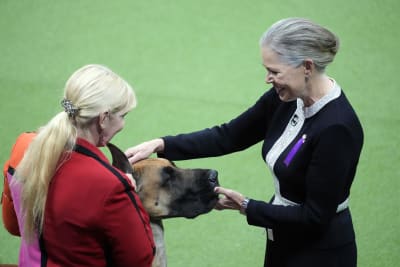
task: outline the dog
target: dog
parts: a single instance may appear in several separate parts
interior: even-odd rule
[[[193,218],[211,211],[218,201],[218,196],[214,191],[214,187],[219,186],[218,177],[218,171],[209,169],[185,169],[179,168],[172,162],[166,159],[160,158],[151,158],[143,160],[131,165],[125,155],[119,148],[114,145],[109,143],[107,146],[111,153],[113,166],[132,176],[136,184],[136,190],[141,201],[150,218],[150,222],[156,246],[156,252],[152,267],[163,267],[167,266],[167,262],[164,238],[164,229],[162,223],[163,219],[176,217]]]

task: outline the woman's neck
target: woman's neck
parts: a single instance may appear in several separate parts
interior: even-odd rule
[[[84,139],[90,143],[96,146],[98,145],[99,136],[95,130],[90,127],[85,129],[80,129],[78,128],[77,132],[77,136],[80,138]]]
[[[308,107],[312,105],[330,92],[334,86],[334,81],[326,75],[324,74],[320,74],[322,75],[315,76],[314,79],[310,80],[308,86],[306,90],[308,94],[304,97],[302,97],[305,106]]]

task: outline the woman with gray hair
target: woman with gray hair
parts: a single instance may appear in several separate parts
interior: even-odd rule
[[[276,192],[269,202],[248,198],[236,191],[220,187],[216,187],[216,192],[223,195],[216,208],[221,209],[235,209],[246,216],[248,224],[265,228],[267,233],[267,244],[264,266],[308,266],[332,266],[351,267],[356,266],[357,256],[355,237],[349,206],[350,189],[355,175],[363,143],[363,129],[356,114],[338,83],[325,73],[325,69],[333,60],[339,48],[339,41],[336,35],[327,29],[309,20],[300,18],[288,18],[276,22],[261,36],[260,45],[262,62],[267,72],[266,83],[273,86],[254,105],[237,117],[227,123],[191,133],[163,137],[151,140],[128,149],[126,153],[132,163],[155,152],[171,160],[178,160],[219,156],[243,150],[262,141],[262,157],[271,173]]]
[[[19,266],[151,266],[154,250],[154,244],[148,216],[135,192],[134,185],[126,175],[112,166],[99,148],[105,146],[124,126],[124,116],[136,106],[136,98],[130,85],[106,66],[92,64],[84,66],[74,72],[67,82],[61,104],[63,109],[39,130],[29,145],[23,158],[16,168],[15,175],[10,176],[10,186],[14,200],[14,207],[22,207],[16,209],[22,238]]]

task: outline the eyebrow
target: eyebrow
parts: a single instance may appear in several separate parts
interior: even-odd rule
[[[278,70],[274,68],[268,67],[262,63],[261,64],[267,71],[272,72],[278,72]]]

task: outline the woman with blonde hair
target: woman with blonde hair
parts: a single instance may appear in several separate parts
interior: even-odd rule
[[[123,128],[125,115],[136,106],[136,98],[130,85],[107,67],[99,65],[86,65],[74,72],[67,82],[61,104],[64,110],[51,119],[45,126],[39,129],[16,170],[14,187],[20,185],[21,214],[23,242],[34,244],[40,238],[41,262],[47,266],[150,266],[153,258],[154,245],[148,216],[135,192],[134,187],[127,176],[113,167],[98,147],[104,146]],[[26,266],[34,266],[27,258]]]

